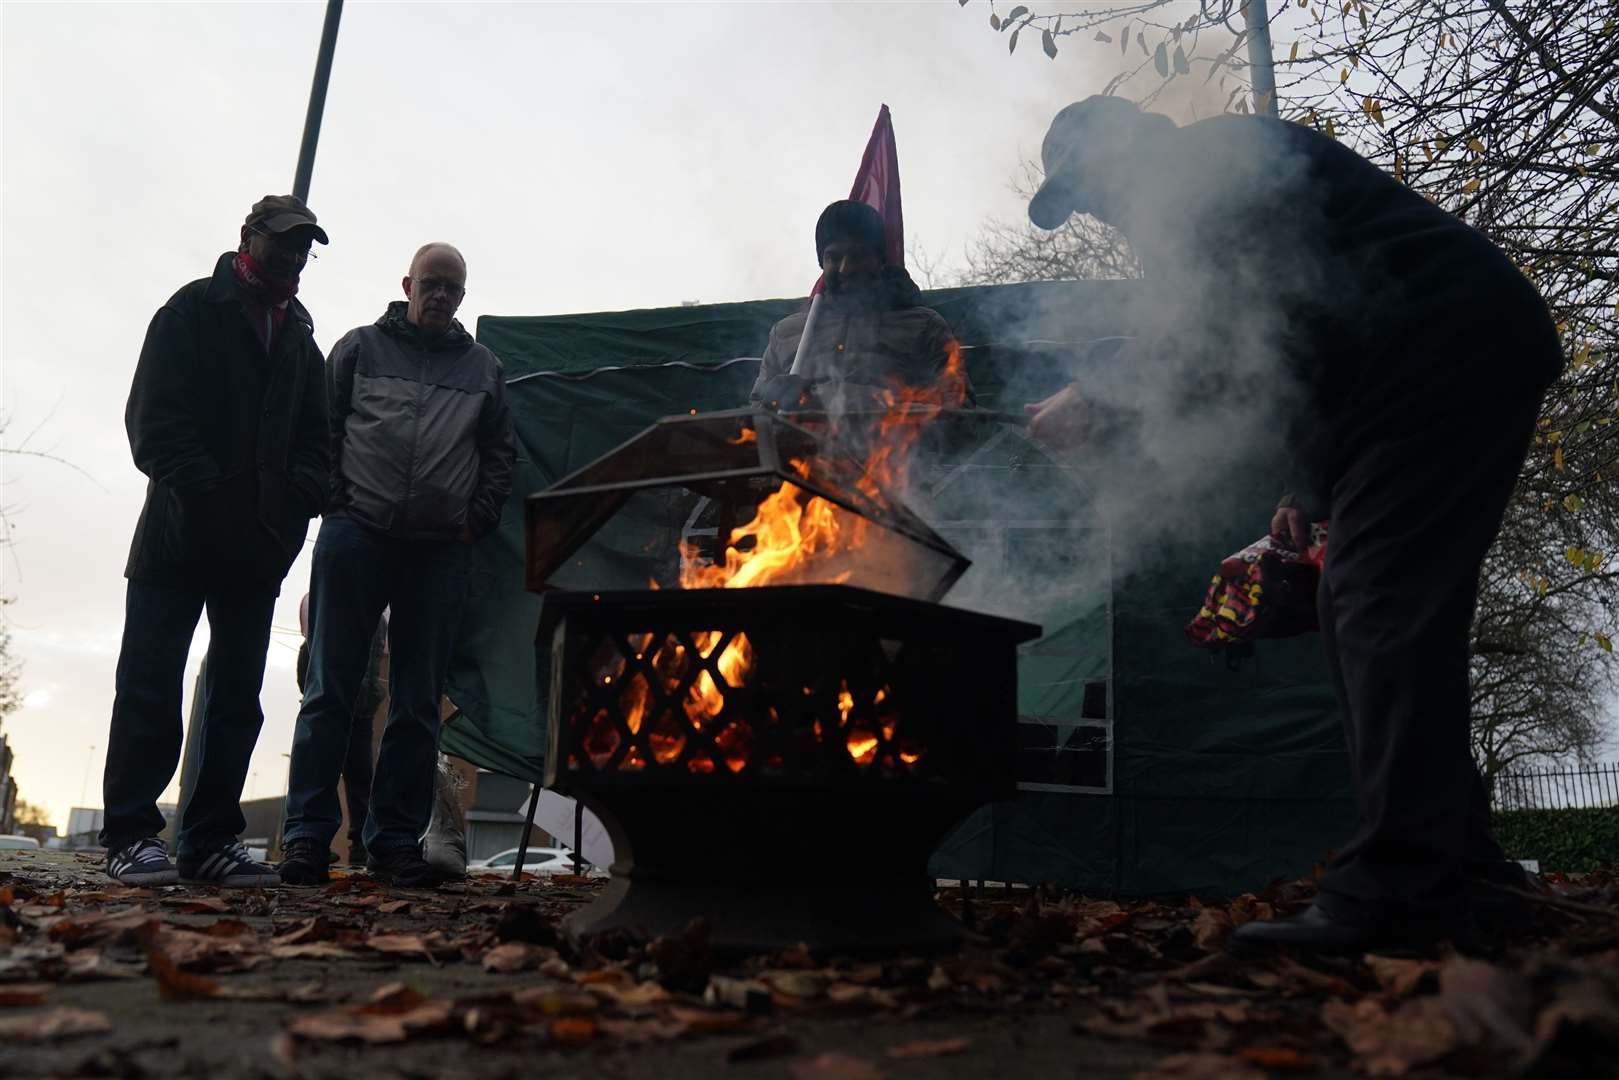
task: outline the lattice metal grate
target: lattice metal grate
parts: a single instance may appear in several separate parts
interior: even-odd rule
[[[588,774],[596,782],[688,781],[698,778],[827,786],[981,784],[1008,765],[1013,751],[1013,646],[1036,629],[1007,620],[835,586],[606,594],[553,594],[546,604],[567,609],[554,639],[551,766],[559,783]]]

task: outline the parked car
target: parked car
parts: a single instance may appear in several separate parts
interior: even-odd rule
[[[574,872],[573,852],[567,848],[532,847],[527,850],[523,865],[523,872],[539,875],[552,874],[570,874]],[[520,849],[512,848],[485,859],[472,862],[467,866],[470,873],[511,874],[516,864]],[[605,876],[605,872],[581,860],[581,867],[586,876]]]
[[[38,840],[30,836],[7,834],[0,836],[0,850],[39,850],[41,846]]]

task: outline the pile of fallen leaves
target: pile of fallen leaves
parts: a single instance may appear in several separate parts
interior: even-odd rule
[[[1486,958],[1446,955],[1236,958],[1224,950],[1233,927],[1298,909],[1313,895],[1313,882],[1290,882],[1227,902],[1115,902],[1042,889],[993,890],[986,896],[952,890],[939,898],[969,929],[968,943],[955,955],[865,959],[819,955],[806,946],[744,958],[716,956],[701,920],[675,935],[650,940],[614,933],[577,946],[557,934],[560,915],[594,896],[601,883],[566,877],[544,882],[471,881],[434,892],[385,889],[364,876],[339,877],[321,890],[222,891],[187,887],[144,889],[94,884],[87,875],[42,865],[0,871],[0,1040],[41,1043],[108,1030],[104,1014],[51,1002],[61,985],[100,980],[148,980],[161,1001],[207,1001],[221,1007],[273,1002],[287,1008],[271,1048],[288,1068],[326,1046],[367,1047],[439,1038],[480,1045],[525,1041],[552,1047],[637,1046],[723,1035],[731,1062],[783,1057],[797,1076],[882,1076],[875,1063],[805,1050],[805,1025],[854,1017],[900,1022],[1041,1011],[1070,1020],[1075,1037],[1111,1040],[1151,1050],[1158,1064],[1141,1077],[1260,1077],[1348,1068],[1373,1076],[1397,1076],[1435,1066],[1453,1075],[1597,1075],[1592,1062],[1619,1062],[1619,879],[1608,873],[1560,883],[1561,892],[1538,903],[1536,924]],[[964,1052],[972,1039],[956,1036],[894,1042],[885,1054],[895,1062]],[[415,964],[456,975],[454,993],[437,992],[409,973]]]

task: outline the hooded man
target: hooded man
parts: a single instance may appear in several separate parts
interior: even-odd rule
[[[329,242],[313,213],[294,196],[268,196],[255,204],[240,229],[238,250],[220,255],[212,275],[184,286],[152,317],[126,407],[126,426],[135,464],[150,480],[125,572],[129,581],[104,780],[106,871],[128,885],[158,885],[180,880],[228,887],[276,884],[276,871],[253,860],[236,838],[246,825],[238,803],[263,717],[259,702],[275,600],[281,584],[325,498],[327,479],[326,410],[322,364],[308,312],[294,297],[313,242]],[[165,826],[155,801],[169,784],[182,753],[181,682],[198,618],[206,607],[211,635],[201,683],[200,758],[177,828],[177,869],[157,835]]]
[[[413,887],[436,885],[444,876],[424,860],[420,843],[432,812],[441,698],[453,641],[468,591],[474,542],[497,527],[511,484],[516,449],[501,365],[453,318],[465,294],[466,263],[454,246],[437,242],[418,249],[401,284],[407,300],[393,302],[377,323],[351,331],[334,346],[327,369],[330,407],[331,490],[313,561],[309,615],[312,631],[308,677],[292,745],[281,876],[287,884],[316,885],[327,880],[328,849],[342,821],[337,792],[373,634],[384,609],[389,609],[389,708],[377,758],[363,840],[368,871],[383,881]]]
[[[815,227],[816,257],[824,277],[825,293],[798,372],[791,371],[809,318],[809,308],[788,316],[773,327],[750,400],[789,409],[806,405],[843,411],[882,407],[881,396],[898,384],[916,388],[932,384],[946,368],[954,335],[940,314],[921,305],[920,292],[902,266],[885,265],[886,233],[883,217],[867,203],[844,199],[827,206]]]
[[[1272,532],[1303,550],[1312,520],[1332,519],[1318,607],[1345,727],[1360,820],[1351,840],[1337,851],[1313,906],[1295,919],[1249,923],[1234,934],[1235,943],[1355,951],[1464,933],[1475,915],[1505,914],[1502,885],[1526,884],[1489,834],[1487,796],[1469,750],[1469,640],[1481,561],[1496,535],[1537,418],[1539,401],[1563,365],[1557,334],[1542,300],[1521,273],[1487,239],[1334,140],[1305,127],[1265,117],[1226,115],[1181,127],[1119,99],[1094,97],[1061,110],[1041,147],[1046,179],[1028,207],[1035,225],[1055,229],[1072,213],[1089,213],[1124,232],[1146,271],[1138,365],[1183,363],[1204,392],[1237,391],[1235,417],[1251,400],[1250,426],[1285,423],[1296,455],[1292,491],[1273,517]],[[1032,434],[1058,444],[1082,439],[1088,421],[1084,391],[1075,385],[1030,408]]]

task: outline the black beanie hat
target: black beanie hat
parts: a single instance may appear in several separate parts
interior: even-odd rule
[[[866,203],[852,200],[839,200],[826,207],[816,224],[815,237],[817,266],[822,263],[826,247],[836,241],[850,239],[860,242],[870,247],[882,261],[886,262],[886,231],[883,219],[876,209]]]

